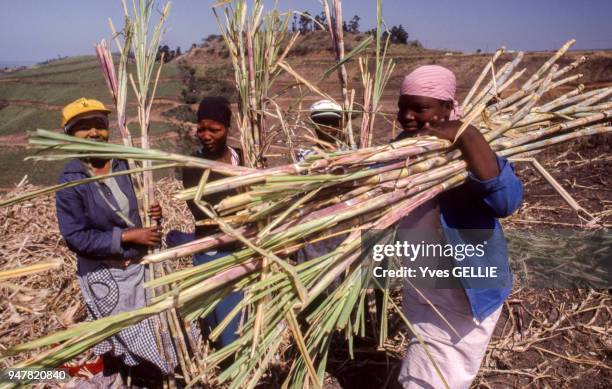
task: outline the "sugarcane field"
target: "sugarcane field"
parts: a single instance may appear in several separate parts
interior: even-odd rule
[[[611,388],[612,384],[612,25],[612,3],[602,0],[587,2],[471,2],[238,0],[201,1],[125,0],[90,2],[63,0],[55,2],[5,2],[0,20],[0,199],[0,388],[369,388],[488,388]]]

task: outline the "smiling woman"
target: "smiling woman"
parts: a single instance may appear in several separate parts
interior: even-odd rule
[[[57,191],[56,206],[59,229],[68,246],[77,256],[77,276],[90,321],[144,307],[151,297],[143,286],[145,279],[145,268],[139,262],[148,247],[158,247],[161,243],[161,232],[158,226],[143,228],[139,214],[136,195],[130,176],[117,176]],[[151,318],[123,330],[93,348],[94,353],[103,357],[105,376],[121,376],[124,380],[129,375],[137,386],[158,387],[163,375],[171,373],[175,367],[164,359],[156,341],[157,318]],[[98,100],[81,98],[65,106],[62,112],[62,127],[67,134],[83,139],[107,143],[109,138],[108,117],[110,111]],[[69,161],[60,176],[60,184],[128,169],[127,161],[119,159],[97,158],[82,158]],[[157,205],[151,205],[148,216],[156,220],[161,219],[161,208]]]

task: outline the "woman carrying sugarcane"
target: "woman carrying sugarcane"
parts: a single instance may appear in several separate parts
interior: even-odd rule
[[[145,268],[139,262],[149,248],[158,246],[161,242],[160,226],[142,228],[136,195],[129,175],[122,175],[59,190],[56,197],[56,207],[59,229],[68,246],[77,256],[77,273],[89,320],[93,320],[146,306],[149,297],[143,286],[145,279]],[[172,373],[175,367],[160,354],[159,347],[163,347],[170,354],[168,360],[175,361],[174,351],[167,336],[163,337],[164,346],[156,345],[160,334],[156,334],[157,317],[152,317],[125,329],[96,345],[93,349],[94,353],[102,356],[104,367],[102,377],[93,377],[94,384],[107,387],[121,377],[126,383],[129,375],[132,384],[136,386],[151,387],[161,386],[163,376]],[[91,99],[81,98],[63,107],[62,113],[62,126],[66,134],[92,141],[107,142],[109,138],[108,117],[110,111],[101,102]],[[82,158],[69,161],[61,173],[59,182],[64,183],[125,170],[129,167],[125,160],[113,159]],[[162,208],[156,204],[147,211],[152,219],[161,220]]]
[[[197,129],[196,133],[199,143],[199,147],[192,155],[198,157],[238,166],[243,166],[242,153],[240,149],[228,146],[227,141],[230,128],[232,115],[230,102],[226,98],[217,96],[204,97],[199,105],[197,113]],[[236,292],[230,294],[217,305],[211,314],[204,318],[205,331],[209,331],[215,328],[239,303],[242,297],[240,293]],[[177,231],[170,231],[166,237],[168,245],[175,246],[197,239],[216,234],[220,232],[217,225],[195,225],[195,234],[188,234]],[[200,265],[231,254],[236,248],[235,243],[193,255],[193,262],[194,266]],[[237,315],[230,322],[220,335],[216,345],[223,347],[237,339],[237,332],[241,316]],[[184,188],[198,187],[204,171],[200,169],[187,167],[182,169],[182,179]],[[209,204],[217,204],[225,197],[237,194],[234,190],[204,196],[201,200]],[[194,217],[195,221],[205,221],[209,219],[194,201],[188,201],[188,206]],[[223,178],[221,174],[211,171],[206,182],[211,182]]]
[[[405,314],[425,343],[434,360],[451,388],[468,388],[475,377],[500,314],[502,305],[510,292],[512,283],[505,238],[498,218],[509,216],[518,209],[522,201],[522,185],[516,176],[510,163],[504,158],[497,156],[478,129],[470,125],[457,138],[461,114],[455,98],[456,80],[453,72],[441,66],[431,65],[419,67],[404,78],[398,103],[398,120],[404,130],[396,140],[414,136],[434,136],[454,142],[453,147],[461,151],[463,159],[467,162],[468,176],[465,182],[423,205],[399,222],[398,238],[410,239],[414,231],[436,231],[428,236],[429,242],[454,245],[483,244],[483,255],[478,257],[450,258],[449,268],[468,263],[472,259],[480,264],[496,268],[499,276],[494,280],[483,280],[480,284],[466,278],[458,278],[439,287],[421,288],[418,293],[412,285],[404,285],[403,302]],[[420,342],[412,335],[397,381],[405,388],[440,388],[444,385]],[[451,325],[452,330],[434,310],[431,303]]]

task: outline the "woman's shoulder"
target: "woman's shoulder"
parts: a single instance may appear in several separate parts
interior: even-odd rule
[[[60,183],[72,181],[79,179],[82,179],[88,177],[88,174],[86,169],[82,162],[76,158],[67,162],[60,173],[58,182],[59,181]]]
[[[238,161],[238,165],[243,166],[244,166],[244,155],[242,149],[238,147],[228,146],[230,150],[235,157]]]

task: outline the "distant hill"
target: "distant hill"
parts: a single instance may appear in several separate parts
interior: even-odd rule
[[[27,131],[38,128],[55,129],[59,127],[61,106],[83,95],[99,99],[110,105],[110,97],[94,56],[81,56],[61,59],[0,75],[0,165],[8,167],[0,178],[0,188],[18,182],[26,171],[34,174],[34,182],[47,184],[55,181],[56,173],[50,164],[26,164],[20,160],[33,152],[25,149]],[[152,119],[152,131],[160,141],[169,142],[162,147],[175,149],[185,147],[177,143],[188,138],[187,132],[178,130],[189,128],[195,120],[195,108],[203,95],[223,95],[237,103],[233,70],[223,40],[217,36],[211,36],[202,44],[164,65]],[[458,80],[458,101],[465,95],[489,59],[491,54],[472,54],[427,49],[414,42],[407,45],[391,45],[389,53],[396,63],[395,71],[390,79],[382,99],[382,110],[393,118],[400,84],[405,74],[423,64],[440,64],[454,71]],[[319,80],[318,87],[335,98],[341,95],[336,73],[321,81],[320,76],[335,63],[335,55],[328,34],[322,30],[301,35],[287,59],[293,68],[305,78],[314,82]],[[562,93],[582,82],[588,88],[599,86],[612,85],[612,51],[573,51],[558,62],[563,67],[585,54],[590,60],[573,73],[584,73],[583,78],[558,91]],[[295,85],[295,79],[284,73],[275,84],[273,92],[285,91],[276,101],[282,106],[295,103],[298,96],[306,107],[319,97],[302,89],[306,94],[302,97],[297,88],[286,89]],[[521,65],[527,68],[527,74],[532,74],[553,52],[526,53]],[[356,102],[361,101],[361,76],[356,60],[347,64],[350,88],[356,89]],[[366,38],[366,34],[346,34],[346,52],[350,51]],[[381,141],[388,139],[392,129],[392,120],[381,120],[377,135]],[[128,107],[130,126],[135,121],[136,107],[131,102]],[[512,59],[515,54],[505,54],[498,63],[503,63]],[[369,48],[362,56],[369,56],[372,65],[373,50]],[[114,139],[119,138],[112,127]]]
[[[0,164],[3,168],[3,172],[0,176],[0,188],[17,183],[27,172],[34,183],[47,184],[54,183],[57,177],[58,166],[63,163],[39,163],[23,162],[23,158],[34,152],[25,148],[27,131],[39,128],[52,130],[59,129],[61,117],[60,109],[66,104],[80,97],[88,97],[98,99],[112,107],[111,100],[95,56],[82,56],[61,59],[0,75]],[[159,99],[154,107],[151,129],[153,133],[164,134],[176,128],[175,124],[161,113],[181,103],[181,91],[183,87],[183,78],[180,68],[173,62],[164,65],[157,93]],[[136,108],[132,102],[128,107],[129,122],[136,120]],[[119,139],[113,125],[116,119],[111,115],[111,136]]]
[[[300,34],[288,56],[290,58],[308,57],[309,58],[322,58],[329,57],[333,58],[334,54],[334,49],[328,32],[324,31],[311,31],[309,32]],[[177,59],[195,63],[208,63],[211,61],[223,61],[229,59],[229,52],[226,47],[222,37],[219,35],[210,35],[202,44],[197,47],[192,49]],[[439,53],[444,52],[439,50],[430,50],[425,48],[417,41],[409,41],[407,45],[397,44],[390,44],[389,55],[398,56],[412,55],[426,53]],[[344,37],[345,43],[345,52],[347,53],[356,47],[370,35],[363,33],[345,33]],[[369,53],[373,52],[370,48]]]
[[[0,61],[0,69],[8,68],[23,67],[34,65],[37,62],[31,61]]]

